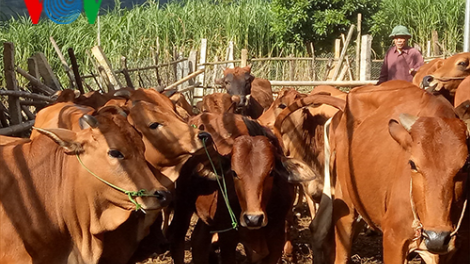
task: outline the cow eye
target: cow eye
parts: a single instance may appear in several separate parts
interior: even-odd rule
[[[120,151],[112,149],[113,150],[109,150],[108,153],[109,156],[115,158],[119,159],[123,159],[124,157],[124,156]]]
[[[157,122],[154,122],[150,124],[149,127],[151,129],[156,129],[161,126],[161,124]]]
[[[278,107],[282,109],[285,109],[287,106],[285,104],[281,103]]]
[[[417,171],[417,168],[415,163],[411,160],[409,162],[410,166],[413,171]]]
[[[464,66],[464,67],[468,65],[468,62],[466,61],[462,61],[458,62],[459,67],[460,66]]]
[[[234,178],[238,178],[238,176],[236,172],[232,170],[232,175]]]

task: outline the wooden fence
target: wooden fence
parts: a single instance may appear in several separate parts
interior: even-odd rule
[[[269,79],[275,92],[282,87],[296,87],[303,92],[309,92],[316,85],[330,85],[345,88],[377,83],[371,75],[372,68],[380,67],[382,60],[372,60],[371,51],[371,35],[364,35],[356,40],[359,47],[353,55],[347,53],[354,26],[352,26],[346,37],[336,41],[334,56],[328,57],[316,57],[313,46],[311,46],[311,57],[295,57],[291,54],[286,57],[248,58],[248,50],[241,50],[240,59],[234,59],[233,43],[229,43],[225,60],[219,61],[217,57],[211,62],[207,62],[207,42],[203,38],[200,51],[191,51],[188,57],[183,57],[183,54],[174,54],[172,61],[160,63],[159,54],[155,55],[155,65],[135,68],[127,68],[127,58],[122,57],[118,70],[114,69],[100,46],[94,46],[89,54],[94,56],[95,73],[80,75],[79,67],[72,48],[67,49],[70,60],[70,66],[52,36],[51,40],[68,78],[68,84],[64,87],[76,89],[83,93],[93,90],[108,92],[117,90],[123,87],[158,87],[166,90],[175,89],[184,94],[190,103],[194,105],[205,95],[215,92],[222,92],[219,86],[215,84],[217,79],[223,77],[223,70],[228,67],[252,65],[252,73],[258,77]],[[15,49],[13,43],[7,42],[4,45],[4,74],[6,82],[6,89],[0,87],[0,135],[21,135],[28,132],[34,122],[35,113],[48,104],[53,101],[52,95],[63,88],[42,53],[38,53],[28,59],[28,67],[27,71],[18,67],[14,60]],[[17,77],[25,78],[20,82]],[[22,88],[19,83],[26,83]]]

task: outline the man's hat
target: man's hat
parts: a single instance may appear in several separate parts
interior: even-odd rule
[[[401,25],[397,25],[399,26],[394,27],[391,34],[388,36],[391,38],[393,38],[397,36],[405,36],[409,38],[411,38],[411,35],[406,27]]]

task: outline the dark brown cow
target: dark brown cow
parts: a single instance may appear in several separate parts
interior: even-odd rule
[[[350,256],[352,239],[358,214],[373,228],[383,231],[383,255],[384,263],[391,264],[406,263],[407,255],[414,251],[420,254],[427,263],[438,263],[439,258],[447,258],[454,252],[459,240],[456,235],[459,219],[462,214],[465,197],[464,188],[468,175],[460,172],[467,158],[467,128],[464,122],[457,117],[452,106],[446,100],[432,95],[407,82],[401,81],[390,81],[378,86],[369,86],[353,89],[348,95],[345,111],[334,116],[330,129],[331,151],[335,166],[336,180],[334,204],[334,217],[336,241],[334,263],[346,263]]]
[[[211,133],[216,147],[220,154],[224,155],[222,163],[227,160],[223,170],[227,188],[227,196],[235,219],[231,220],[221,192],[215,181],[197,176],[193,176],[189,178],[179,178],[177,182],[177,190],[175,215],[170,227],[171,231],[171,250],[175,263],[183,263],[184,251],[184,239],[192,212],[196,211],[200,218],[192,234],[193,256],[194,263],[208,263],[209,251],[211,239],[210,231],[218,231],[221,257],[223,263],[235,263],[236,246],[239,241],[244,245],[250,262],[277,263],[281,255],[284,244],[285,217],[293,202],[293,186],[289,183],[316,178],[317,174],[302,163],[294,159],[285,157],[276,138],[267,130],[256,122],[240,116],[227,113],[220,115],[205,113],[200,116],[193,122]],[[235,220],[240,224],[238,231],[229,229]]]
[[[95,117],[85,116],[80,120],[84,129],[77,132],[64,129],[39,129],[41,134],[28,143],[14,144],[0,146],[1,159],[0,183],[0,263],[98,263],[107,244],[106,235],[116,230],[141,206],[144,211],[153,214],[167,204],[169,193],[155,178],[147,166],[144,156],[144,146],[140,136],[121,115],[117,115],[109,111],[103,111]],[[129,241],[124,244],[114,244],[115,252],[129,246]],[[126,263],[127,259],[115,259],[113,263]]]
[[[251,66],[244,67],[226,68],[224,71],[224,77],[220,82],[223,88],[225,88],[230,95],[241,97],[238,106],[241,110],[243,114],[251,117],[254,119],[258,118],[263,112],[264,110],[269,108],[273,102],[273,96],[270,82],[268,80],[254,77],[251,73]]]
[[[443,95],[453,104],[454,100],[455,93],[458,86],[462,81],[466,77],[470,75],[470,52],[465,52],[456,54],[446,59],[442,62],[440,67],[431,74],[423,78],[423,87],[428,91],[432,92],[436,92]]]

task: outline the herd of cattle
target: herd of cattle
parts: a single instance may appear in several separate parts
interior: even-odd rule
[[[315,263],[348,263],[355,237],[365,224],[383,233],[383,261],[387,264],[406,264],[411,253],[418,253],[425,263],[470,263],[470,217],[467,205],[470,194],[469,164],[470,110],[470,53],[460,53],[446,59],[436,59],[422,67],[412,83],[397,80],[353,89],[347,93],[330,86],[318,86],[309,94],[302,94],[292,88],[283,88],[274,99],[269,81],[253,77],[249,67],[226,69],[219,84],[229,92],[207,95],[197,107],[198,115],[179,92],[162,92],[152,89],[122,89],[110,94],[97,93],[77,94],[71,89],[59,93],[56,102],[38,112],[30,139],[0,136],[0,263],[129,263],[155,251],[155,246],[168,243],[174,263],[184,264],[185,237],[194,213],[199,217],[191,235],[192,263],[236,263],[237,244],[242,243],[249,263],[277,263],[283,255],[289,260],[294,254],[290,235],[293,219],[292,208],[305,199],[311,215],[311,248]]]

